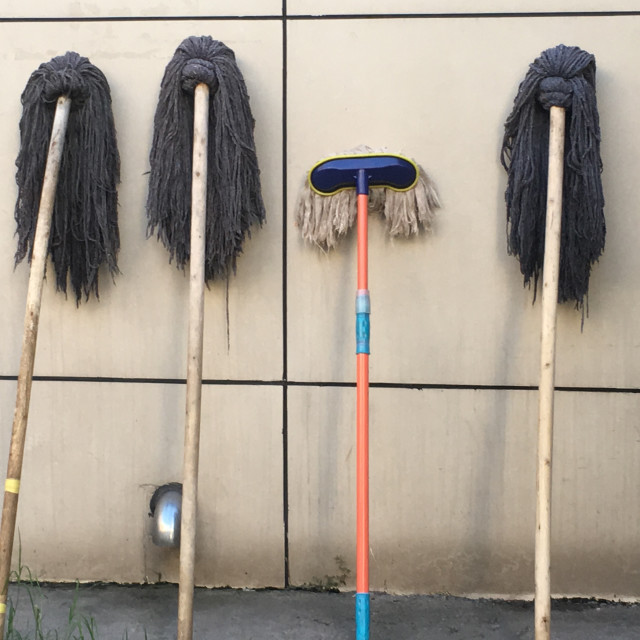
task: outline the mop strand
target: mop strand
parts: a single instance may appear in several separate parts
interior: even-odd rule
[[[193,138],[193,95],[195,87],[202,82],[210,87],[207,200],[205,277],[207,281],[219,277],[226,277],[235,271],[237,257],[242,251],[242,243],[252,224],[264,222],[265,211],[260,188],[260,175],[253,136],[254,124],[245,82],[235,60],[234,52],[224,44],[207,36],[187,38],[181,43],[165,70],[155,117],[152,148],[150,154],[150,173],[147,209],[149,235],[156,234],[166,247],[178,267],[184,269],[190,254],[191,182]]]
[[[21,98],[23,109],[20,125],[20,151],[16,161],[18,192],[15,214],[18,242],[15,258],[16,265],[26,257],[31,257],[50,137],[58,97],[65,96],[72,100],[54,205],[49,251],[55,268],[57,289],[66,294],[69,279],[78,304],[84,294],[87,300],[92,292],[98,297],[98,270],[105,262],[113,278],[118,273],[117,258],[119,247],[119,234],[117,216],[117,189],[120,168],[109,86],[103,73],[86,59],[73,51],[41,65],[30,77]]]
[[[519,258],[525,286],[534,283],[534,298],[543,265],[547,185],[549,108],[555,106],[566,108],[566,136],[563,186],[561,251],[558,302],[574,300],[577,308],[584,310],[584,304],[588,289],[591,266],[603,252],[605,239],[604,199],[601,181],[600,132],[595,89],[595,56],[578,48],[560,45],[545,51],[534,61],[519,88],[512,112],[506,122],[500,161],[508,172],[508,185],[506,190],[508,253]]]

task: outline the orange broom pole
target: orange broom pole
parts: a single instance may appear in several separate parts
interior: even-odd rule
[[[357,495],[356,516],[357,520],[356,547],[356,640],[368,640],[370,620],[369,571],[369,353],[369,324],[370,302],[368,286],[368,187],[366,174],[363,169],[358,172],[357,191],[357,251],[358,257],[357,272],[356,322],[357,384],[357,431],[356,435],[357,451]]]
[[[368,290],[368,203],[368,192],[357,196],[358,213],[357,216],[357,233],[358,231],[357,246],[358,261],[357,270],[357,284],[358,290],[364,291]]]

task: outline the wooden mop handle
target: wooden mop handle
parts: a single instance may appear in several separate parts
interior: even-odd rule
[[[38,329],[42,294],[54,202],[71,101],[65,96],[60,96],[57,101],[47,159],[32,251],[27,297],[21,358],[17,386],[16,402],[9,455],[0,530],[0,640],[4,637],[4,624],[18,501],[18,496],[22,467]]]
[[[191,640],[193,633],[193,611],[198,467],[201,406],[205,270],[205,236],[207,181],[207,158],[209,87],[203,83],[196,85],[194,96],[194,134],[192,172],[192,195],[191,216],[189,324],[184,452],[181,527],[177,640]]]
[[[552,106],[550,111],[548,182],[542,298],[541,354],[540,367],[538,440],[536,493],[537,497],[535,551],[535,640],[550,640],[551,593],[550,576],[551,490],[555,363],[556,324],[560,257],[565,121],[565,108]]]

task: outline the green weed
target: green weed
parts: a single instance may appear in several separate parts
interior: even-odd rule
[[[21,550],[19,550],[18,559],[18,569],[11,574],[11,594],[7,603],[5,640],[98,640],[97,625],[93,617],[85,615],[78,610],[79,582],[76,582],[74,594],[69,610],[66,626],[62,629],[46,629],[42,610],[40,603],[45,596],[37,579],[28,568],[22,563]],[[21,611],[24,606],[27,610],[29,619],[25,626],[17,627],[16,612]],[[124,631],[123,640],[128,640],[128,632]],[[147,640],[146,630],[144,637]]]
[[[29,568],[23,565],[19,553],[18,569],[12,573],[12,596],[8,599],[7,610],[7,627],[5,636],[7,640],[97,640],[97,630],[95,620],[78,612],[77,606],[79,583],[76,583],[74,597],[69,610],[66,628],[59,630],[49,630],[45,628],[43,612],[40,603],[44,597],[38,580],[34,577]],[[16,625],[16,613],[23,604],[26,598],[29,615],[29,621],[24,629],[19,630]]]

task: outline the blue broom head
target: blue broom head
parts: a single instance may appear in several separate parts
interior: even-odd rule
[[[385,187],[398,191],[405,191],[415,186],[418,180],[419,170],[416,164],[407,158],[393,154],[371,154],[338,156],[326,159],[316,164],[309,173],[309,179],[310,187],[317,193],[321,195],[332,195],[343,189],[356,188],[358,193],[367,192],[369,188],[378,187]]]
[[[120,163],[111,104],[110,89],[104,74],[87,59],[74,52],[69,52],[41,65],[30,77],[21,97],[23,109],[20,124],[20,150],[16,161],[18,194],[15,212],[17,227],[18,245],[15,257],[16,264],[32,253],[39,203],[57,99],[61,96],[69,96],[71,103],[53,210],[49,250],[55,271],[57,289],[66,294],[69,281],[77,303],[92,293],[99,296],[98,275],[101,265],[105,264],[113,278],[118,273],[117,258],[119,239],[117,212],[117,185],[119,181]]]
[[[431,232],[436,210],[441,206],[435,185],[423,168],[409,158],[362,145],[341,155],[328,158],[319,162],[310,170],[300,191],[295,211],[295,221],[304,239],[326,250],[334,247],[342,236],[346,235],[355,222],[357,215],[357,194],[369,191],[368,212],[382,214],[386,220],[388,234],[392,237],[415,235],[421,229]],[[364,174],[364,183],[358,184]]]
[[[584,312],[592,266],[603,252],[605,240],[604,198],[601,180],[602,164],[600,153],[601,138],[596,98],[596,63],[593,55],[577,47],[560,45],[545,51],[531,64],[515,98],[513,109],[506,122],[500,159],[509,176],[505,195],[507,212],[507,251],[518,258],[526,287],[533,281],[534,299],[543,266],[544,256],[548,154],[549,108],[556,105],[566,109],[561,245],[558,302],[571,301]]]
[[[254,140],[254,123],[245,82],[236,62],[234,52],[224,44],[207,36],[186,38],[179,46],[165,70],[154,120],[153,140],[150,155],[150,173],[147,203],[148,235],[157,235],[178,267],[184,269],[190,254],[191,184],[193,142],[193,92],[197,84],[205,83],[210,87],[206,219],[205,276],[207,281],[217,277],[226,277],[235,270],[237,257],[242,251],[242,245],[253,224],[263,222],[265,213],[260,184],[260,174]]]

